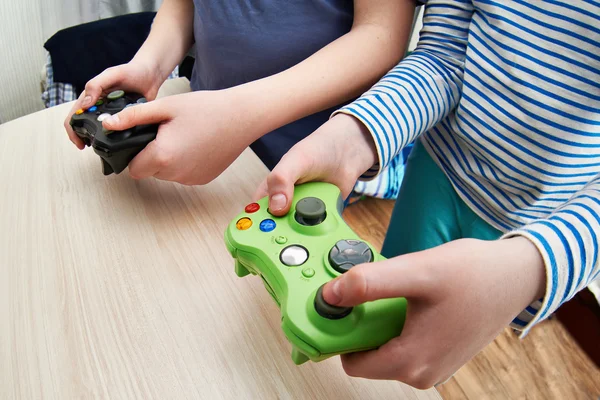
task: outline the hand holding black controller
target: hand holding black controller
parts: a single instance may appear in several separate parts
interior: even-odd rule
[[[155,124],[137,126],[121,131],[108,131],[102,126],[102,121],[111,115],[115,114],[126,108],[147,102],[144,97],[136,93],[127,93],[121,90],[111,92],[106,98],[99,99],[96,104],[86,109],[77,110],[71,118],[70,124],[77,135],[81,138],[85,145],[93,148],[96,154],[101,157],[103,175],[118,174],[124,170],[135,156],[146,147],[146,145],[156,138],[159,125]]]

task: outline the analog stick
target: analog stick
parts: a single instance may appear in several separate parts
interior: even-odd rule
[[[315,309],[319,315],[325,318],[334,320],[343,318],[350,314],[353,308],[351,307],[340,307],[331,305],[327,303],[323,297],[323,290],[324,284],[318,290],[315,297],[314,303]]]
[[[323,222],[326,217],[326,207],[323,201],[314,197],[307,197],[298,201],[295,208],[295,220],[302,225],[309,226],[314,226]]]

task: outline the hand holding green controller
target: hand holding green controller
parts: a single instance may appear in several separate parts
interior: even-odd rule
[[[268,212],[268,199],[264,198],[247,206],[229,225],[225,233],[225,244],[235,260],[235,270],[238,276],[242,277],[250,273],[261,277],[266,288],[281,310],[283,331],[292,345],[292,360],[298,365],[310,360],[316,362],[340,354],[375,349],[400,334],[404,323],[406,311],[406,298],[381,299],[352,307],[338,307],[327,304],[322,297],[322,286],[337,276],[346,272],[356,265],[385,259],[374,251],[371,245],[363,241],[346,225],[341,216],[343,201],[336,186],[328,183],[314,182],[296,186],[291,210],[285,217],[275,217]]]

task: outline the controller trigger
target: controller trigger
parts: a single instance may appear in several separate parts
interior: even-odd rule
[[[249,274],[250,274],[250,272],[247,268],[242,265],[240,261],[236,259],[235,262],[235,272],[238,277],[243,277]]]
[[[112,174],[114,171],[112,167],[102,158],[101,159],[102,167],[102,171],[105,176]]]
[[[296,365],[300,365],[308,361],[309,357],[303,353],[298,350],[297,348],[293,347],[292,349],[291,356],[292,360]]]

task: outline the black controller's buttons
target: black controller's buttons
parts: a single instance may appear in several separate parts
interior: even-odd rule
[[[105,120],[106,119],[112,115],[108,113],[103,113],[101,114],[97,117],[97,121],[101,122]]]
[[[125,93],[123,90],[117,90],[108,94],[107,98],[111,101],[115,101],[116,100],[124,97]]]
[[[108,102],[104,107],[108,110],[120,110],[124,109],[127,104],[125,98],[118,98],[118,99]]]
[[[331,305],[327,303],[323,297],[323,284],[318,290],[315,297],[314,304],[315,309],[319,315],[325,318],[335,320],[343,318],[350,314],[353,308],[351,307],[340,307]]]
[[[298,201],[295,208],[295,220],[302,225],[311,226],[317,225],[323,222],[326,217],[326,207],[323,201],[314,197],[307,197]]]
[[[307,250],[303,247],[298,245],[290,245],[282,250],[280,254],[280,259],[283,264],[287,266],[293,267],[303,265],[307,260],[309,255]]]
[[[331,266],[337,271],[341,273],[345,273],[353,267],[363,263],[368,263],[373,261],[373,252],[367,244],[358,240],[340,240],[334,245],[329,254],[329,261]]]

